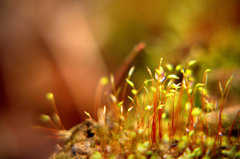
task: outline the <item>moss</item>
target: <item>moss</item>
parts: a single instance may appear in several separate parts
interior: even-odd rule
[[[90,159],[102,159],[103,158],[101,153],[99,152],[94,152],[90,157]]]
[[[223,107],[221,104],[225,101],[232,81],[232,76],[228,81],[224,87],[220,83],[220,89],[222,96],[220,99],[215,99],[210,96],[207,89],[207,74],[209,70],[205,71],[202,82],[200,83],[195,82],[194,74],[191,68],[197,61],[190,61],[185,69],[184,66],[178,66],[174,69],[173,66],[167,65],[167,71],[164,70],[163,61],[161,58],[159,67],[155,69],[155,75],[148,67],[149,79],[144,80],[143,84],[138,89],[130,78],[133,73],[133,66],[130,70],[127,78],[122,88],[115,88],[113,75],[110,78],[112,86],[115,90],[109,95],[105,97],[106,99],[104,107],[104,111],[101,124],[96,124],[96,129],[87,125],[85,129],[91,131],[94,129],[92,135],[83,139],[90,143],[92,149],[101,152],[96,152],[91,155],[89,159],[100,159],[104,157],[113,158],[143,159],[148,158],[152,159],[165,158],[213,158],[219,157],[238,158],[239,152],[235,145],[238,141],[237,137],[225,136],[221,121],[225,119],[220,110],[218,115],[222,115],[220,119],[218,116],[216,124],[212,126],[206,118],[206,113],[214,113],[214,109]],[[79,128],[75,128],[72,132],[74,132],[71,139],[76,141],[70,141],[66,143],[68,149],[56,153],[56,158],[71,150],[72,146],[77,144],[82,133],[77,131],[84,131]],[[48,122],[52,119],[47,116],[43,116],[44,121]],[[173,70],[181,71],[182,76],[175,74]],[[131,94],[126,93],[127,86],[131,89]],[[84,112],[90,119],[91,117],[90,113]],[[106,83],[105,79],[101,79],[100,83]],[[120,89],[127,94],[121,94]],[[129,99],[121,98],[125,96]],[[91,140],[95,137],[97,139]],[[83,152],[81,149],[79,152]]]

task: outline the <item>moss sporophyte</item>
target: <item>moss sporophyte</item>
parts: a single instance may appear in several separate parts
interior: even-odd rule
[[[98,97],[105,93],[104,100],[98,98],[97,105],[99,105],[98,116],[98,122],[94,121],[88,112],[84,112],[89,118],[84,122],[76,126],[69,130],[64,130],[60,119],[58,115],[54,101],[53,94],[48,94],[47,99],[51,101],[54,107],[54,116],[44,115],[41,116],[42,121],[51,123],[57,130],[53,133],[65,142],[62,146],[58,145],[58,150],[52,154],[50,158],[54,159],[69,158],[90,158],[94,159],[109,158],[126,158],[130,159],[135,158],[149,158],[153,159],[158,158],[232,158],[240,158],[239,123],[239,111],[235,116],[231,122],[224,118],[224,109],[233,77],[232,75],[224,86],[219,82],[219,87],[221,95],[220,99],[211,98],[207,88],[208,73],[212,70],[208,69],[205,71],[201,82],[196,82],[193,73],[192,67],[196,62],[195,60],[188,63],[186,67],[179,65],[175,67],[170,64],[165,64],[161,58],[159,65],[154,71],[147,68],[149,75],[138,88],[131,79],[134,72],[134,67],[131,67],[122,87],[116,87],[113,74],[110,78],[104,77],[100,80],[97,93]],[[109,81],[112,88],[112,92],[103,92],[103,88],[108,86]],[[233,131],[239,133],[232,135]],[[218,122],[211,122],[213,120]]]

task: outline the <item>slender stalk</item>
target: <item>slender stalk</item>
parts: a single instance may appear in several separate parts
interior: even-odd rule
[[[228,138],[230,141],[231,136],[234,126],[235,125],[237,120],[240,113],[240,112],[239,110],[233,122],[228,134]]]

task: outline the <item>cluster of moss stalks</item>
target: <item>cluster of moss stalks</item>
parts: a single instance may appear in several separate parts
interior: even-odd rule
[[[62,129],[57,131],[58,137],[64,141],[64,145],[57,145],[57,150],[50,158],[56,159],[69,158],[88,158],[93,159],[112,158],[143,159],[148,158],[152,159],[163,158],[177,158],[181,159],[194,158],[240,158],[239,123],[239,112],[230,123],[226,124],[228,120],[224,117],[223,110],[226,104],[226,98],[228,94],[232,79],[231,76],[224,86],[219,81],[219,88],[221,95],[221,99],[214,99],[210,97],[207,88],[207,80],[210,69],[206,70],[203,75],[202,81],[196,84],[193,74],[192,66],[197,61],[190,61],[186,67],[179,65],[174,68],[171,64],[163,64],[162,58],[159,65],[154,72],[148,68],[149,78],[148,77],[138,89],[130,79],[134,71],[134,66],[130,69],[124,85],[119,88],[115,88],[114,79],[111,75],[110,80],[104,76],[100,81],[100,87],[105,87],[109,80],[112,88],[112,93],[106,94],[103,106],[99,108],[98,118],[98,122],[94,121],[89,113],[85,112],[89,119],[69,130]],[[55,112],[55,118],[46,115],[42,115],[42,120],[46,122],[51,122],[61,128],[61,122]],[[48,99],[53,100],[52,94],[48,94]]]

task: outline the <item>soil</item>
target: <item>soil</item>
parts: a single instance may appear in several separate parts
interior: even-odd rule
[[[78,159],[86,159],[96,151],[98,151],[99,147],[99,138],[97,132],[97,124],[94,120],[88,119],[82,123],[76,126],[69,130],[71,134],[69,135],[65,141],[64,145],[62,147],[58,145],[57,147],[57,151],[49,158],[51,159],[67,159],[71,158]]]

